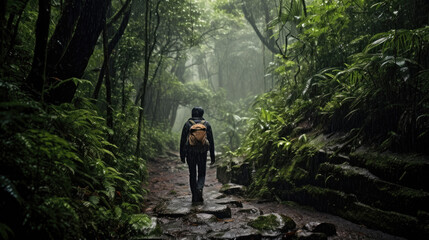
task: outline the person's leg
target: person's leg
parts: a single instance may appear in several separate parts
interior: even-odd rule
[[[187,161],[189,170],[189,179],[190,187],[192,195],[192,202],[194,202],[198,200],[197,183],[197,173],[196,169],[197,161],[196,157],[193,155],[188,153]]]
[[[203,154],[198,154],[197,164],[198,166],[198,179],[196,189],[198,190],[199,200],[202,201],[203,201],[203,199],[202,194],[205,182],[206,171],[207,153],[201,153]]]

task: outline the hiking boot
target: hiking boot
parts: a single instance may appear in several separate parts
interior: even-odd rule
[[[198,202],[198,198],[199,199],[197,194],[194,195],[193,193],[192,198],[192,203],[194,203]]]
[[[203,202],[204,201],[203,196],[203,189],[198,189],[197,191],[198,195],[197,196],[198,198],[196,199],[200,202]]]

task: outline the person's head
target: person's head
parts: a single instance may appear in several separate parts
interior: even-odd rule
[[[192,117],[203,117],[204,112],[203,108],[199,107],[194,107],[192,110]]]

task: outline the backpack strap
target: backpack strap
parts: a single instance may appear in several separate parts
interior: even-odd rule
[[[191,119],[188,121],[192,124],[190,125],[194,125],[197,123],[193,120]],[[207,120],[202,120],[198,123],[205,125],[206,121]]]

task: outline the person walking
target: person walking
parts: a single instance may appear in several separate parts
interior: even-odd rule
[[[192,195],[192,203],[203,203],[203,190],[205,181],[207,157],[207,151],[211,152],[210,153],[211,164],[215,164],[215,155],[213,135],[211,125],[203,118],[204,112],[203,108],[199,107],[194,107],[192,110],[192,116],[184,125],[181,136],[180,145],[180,158],[183,163],[187,162],[189,170],[189,175],[190,187]]]

